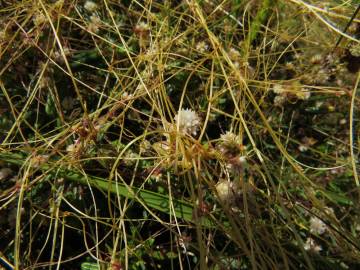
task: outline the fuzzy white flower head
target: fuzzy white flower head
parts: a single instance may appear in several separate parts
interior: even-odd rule
[[[313,64],[320,64],[324,57],[320,54],[317,54],[315,55],[310,58],[310,62]]]
[[[70,153],[75,152],[76,148],[76,145],[75,144],[71,144],[66,147],[66,151]]]
[[[209,48],[209,46],[205,41],[201,41],[197,43],[196,46],[196,50],[201,53],[202,53],[206,52]]]
[[[91,23],[97,24],[97,25],[101,24],[101,20],[97,15],[93,14],[90,16],[90,19]]]
[[[180,109],[174,119],[176,122],[176,126],[178,127],[179,131],[185,134],[196,136],[198,130],[201,123],[200,118],[196,113],[196,112],[190,109]]]
[[[92,12],[96,11],[97,7],[98,8],[97,4],[91,1],[86,1],[84,5],[84,7],[87,11]]]
[[[311,217],[310,222],[310,232],[316,234],[320,235],[324,233],[326,231],[327,227],[325,223],[323,221],[316,217]]]
[[[240,139],[237,135],[230,131],[225,132],[227,133],[221,135],[220,137],[220,141],[218,145],[219,149],[223,154],[229,152],[236,152],[239,148],[240,143]]]
[[[242,173],[247,166],[247,161],[245,156],[236,156],[236,157],[229,159],[226,165],[226,167],[229,171],[230,173],[235,174]]]
[[[274,84],[272,90],[275,94],[280,94],[278,95],[285,93],[285,91],[284,87],[280,84]]]
[[[353,44],[350,48],[349,50],[351,54],[355,57],[360,57],[360,45],[358,42],[357,44]]]
[[[44,24],[47,20],[46,16],[42,13],[40,12],[38,13],[34,16],[33,21],[34,25],[37,26]]]
[[[227,133],[221,135],[220,138],[223,143],[227,143],[232,144],[237,143],[235,144],[239,143],[239,137],[237,135],[230,131],[225,132]]]
[[[229,56],[231,60],[236,61],[234,60],[239,60],[241,56],[239,52],[239,51],[234,48],[230,48],[229,52],[228,53]]]
[[[230,203],[234,198],[234,186],[232,182],[224,180],[220,180],[215,186],[218,197],[220,200],[221,201],[225,203]]]
[[[101,19],[96,15],[94,14],[90,16],[90,22],[88,26],[88,31],[96,33],[99,31],[99,28],[101,24]]]
[[[146,32],[150,30],[150,26],[145,22],[144,21],[140,21],[135,27],[135,30],[139,32]]]
[[[298,150],[301,152],[306,152],[308,149],[309,148],[305,145],[301,144],[298,146]]]
[[[281,95],[277,95],[274,99],[274,105],[278,107],[282,107],[286,101],[286,97]]]
[[[304,243],[304,248],[306,251],[311,250],[315,252],[318,252],[322,250],[322,247],[321,246],[316,244],[314,240],[312,238],[308,238],[305,244]]]
[[[296,95],[298,99],[304,100],[308,100],[310,98],[311,94],[311,93],[308,89],[304,88],[300,88],[302,89],[298,92],[296,92]]]
[[[329,207],[325,206],[327,207],[324,207],[324,212],[328,215],[334,217],[332,218],[336,218],[336,216],[333,208]]]

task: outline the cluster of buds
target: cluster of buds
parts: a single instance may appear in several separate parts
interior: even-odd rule
[[[233,133],[228,131],[220,136],[220,141],[217,146],[218,149],[221,154],[223,159],[225,160],[227,169],[232,173],[237,174],[243,172],[246,166],[247,162],[245,156],[241,155],[241,153],[244,149],[244,146],[240,144],[240,137]]]
[[[146,22],[140,21],[134,28],[134,32],[137,36],[139,39],[139,43],[140,47],[144,48],[147,47],[147,46],[149,42],[148,38],[150,34],[150,28],[149,24],[145,23]]]
[[[272,90],[276,95],[274,99],[274,105],[279,107],[283,106],[286,101],[290,101],[294,102],[298,100],[307,100],[311,97],[311,92],[307,89],[295,83],[294,84],[288,85],[278,84],[274,84]]]
[[[224,134],[222,134],[219,141],[217,145],[218,150],[221,155],[221,159],[225,162],[227,171],[234,176],[239,176],[243,174],[246,167],[247,163],[246,157],[241,153],[244,152],[245,148],[240,142],[240,137],[232,132],[229,131]],[[243,191],[243,181],[242,177],[235,177],[235,180],[231,181],[229,179],[225,180],[221,180],[215,185],[216,192],[220,202],[225,203],[230,206],[234,204],[240,197]]]
[[[236,183],[231,181],[224,180],[220,180],[215,186],[217,195],[219,199],[222,203],[230,205],[234,203],[240,192],[240,189]]]

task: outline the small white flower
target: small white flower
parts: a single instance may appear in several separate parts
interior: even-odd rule
[[[138,23],[135,27],[135,31],[139,32],[140,33],[145,33],[149,31],[150,29],[150,27],[146,22],[142,21]]]
[[[282,95],[277,95],[274,99],[274,105],[278,107],[282,107],[285,102],[286,102],[286,97]]]
[[[353,44],[350,48],[349,50],[351,54],[355,57],[360,57],[360,45],[358,42],[357,44]]]
[[[244,165],[244,167],[247,163],[246,157],[244,156],[240,156],[238,159],[240,164]]]
[[[122,93],[121,98],[125,100],[131,99],[133,96],[134,95],[130,94],[126,91]]]
[[[231,60],[236,61],[240,59],[241,57],[240,53],[239,52],[239,51],[234,48],[230,48],[229,52],[228,53],[229,56]]]
[[[316,217],[311,217],[310,222],[310,232],[316,234],[320,235],[324,233],[326,231],[327,227],[327,226],[323,221]]]
[[[203,53],[209,49],[209,48],[208,44],[204,41],[201,41],[197,43],[196,46],[196,50],[201,53]]]
[[[84,5],[84,7],[87,11],[92,12],[96,11],[97,7],[98,8],[97,4],[91,1],[86,1]]]
[[[215,186],[218,197],[220,200],[221,201],[225,203],[230,203],[233,201],[235,193],[234,192],[234,186],[232,182],[224,180],[217,182],[216,186]]]
[[[37,26],[44,24],[47,20],[46,16],[42,13],[40,12],[38,13],[34,16],[33,21],[34,25]]]
[[[91,32],[96,33],[99,31],[99,26],[100,28],[102,21],[101,23],[101,19],[96,15],[94,14],[90,16],[90,22],[87,29]]]
[[[279,95],[284,93],[285,91],[284,87],[280,84],[274,84],[272,90],[275,94],[279,94]]]
[[[345,125],[347,122],[347,120],[345,119],[341,119],[339,122],[340,125]]]
[[[333,208],[325,206],[324,208],[324,212],[328,215],[336,218],[335,213]]]
[[[247,161],[245,156],[236,156],[236,157],[229,159],[226,165],[226,168],[233,174],[237,174],[243,172],[244,170],[247,166]]]
[[[234,157],[238,155],[240,150],[243,146],[241,144],[239,136],[230,131],[225,132],[227,133],[221,135],[219,143],[217,144],[217,148],[226,159],[231,159],[228,161],[232,164],[230,165],[229,163],[229,167],[232,167],[233,164],[238,164],[242,161],[235,159],[237,158]]]
[[[315,104],[315,108],[320,109],[321,107],[324,103],[323,101],[317,101]]]
[[[134,153],[131,149],[127,150],[124,156],[124,159],[123,160],[126,166],[131,166],[136,164],[137,159],[139,159],[139,158],[138,154]]]
[[[78,139],[76,139],[73,144],[68,145],[66,148],[66,152],[71,153],[75,153],[79,150],[80,146],[80,140]]]
[[[230,131],[225,132],[227,133],[221,135],[220,138],[222,142],[222,143],[227,144],[238,144],[239,142],[239,137],[237,135]]]
[[[93,14],[90,16],[90,20],[92,24],[93,23],[99,25],[101,24],[101,20],[97,15]]]
[[[310,62],[313,64],[320,64],[324,57],[320,54],[317,54],[315,55],[310,58]]]
[[[200,118],[196,113],[196,112],[190,109],[180,109],[174,119],[176,122],[176,126],[178,127],[179,131],[185,134],[196,136],[199,127],[201,122],[200,123]]]
[[[308,150],[308,146],[307,146],[303,144],[302,144],[298,146],[299,151],[302,152],[306,152]]]
[[[314,240],[312,238],[308,238],[304,246],[304,248],[306,251],[311,250],[315,252],[318,252],[322,250],[322,247],[321,246],[316,244]]]
[[[76,148],[76,145],[75,144],[71,144],[66,147],[66,151],[70,153],[75,152]]]
[[[308,89],[304,88],[301,88],[301,90],[297,92],[296,93],[297,98],[303,100],[308,100],[310,98],[311,94],[311,93]]]

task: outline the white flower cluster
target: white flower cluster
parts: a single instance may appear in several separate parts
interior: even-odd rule
[[[311,217],[310,222],[310,232],[316,234],[320,235],[324,233],[326,231],[327,227],[327,225],[320,219],[316,217]]]
[[[221,146],[231,148],[236,148],[239,144],[239,140],[240,142],[239,136],[230,131],[228,131],[224,134],[221,134],[220,138],[221,142]]]
[[[352,56],[353,55],[355,57],[360,57],[360,44],[358,43],[354,44],[350,47],[350,49],[349,50]]]
[[[209,46],[205,41],[201,41],[197,43],[196,46],[196,50],[201,53],[203,53],[207,51],[208,51],[209,47]]]
[[[38,13],[37,12],[35,16],[34,14],[33,22],[35,26],[39,26],[45,23],[47,20],[46,16],[43,13],[39,12]]]
[[[96,33],[99,31],[102,21],[101,20],[96,14],[92,14],[90,17],[90,21],[87,30],[88,28],[88,31]]]
[[[304,243],[304,248],[307,252],[308,251],[310,250],[315,252],[317,253],[321,251],[322,249],[322,247],[315,242],[314,239],[310,238],[307,238],[307,240],[305,244]]]
[[[274,99],[274,105],[280,107],[282,107],[286,101],[295,98],[298,100],[307,100],[311,97],[311,92],[306,88],[300,86],[302,85],[294,84],[292,85],[274,84],[271,89],[276,95]]]
[[[97,7],[98,8],[97,4],[91,1],[86,1],[84,5],[84,7],[87,11],[92,12],[96,11]]]
[[[150,30],[150,26],[145,22],[144,21],[140,21],[135,27],[135,31],[142,33],[144,33]]]
[[[195,111],[194,111],[190,109],[182,109],[180,110],[179,110],[174,119],[176,121],[176,125],[181,133],[196,136],[198,130],[201,123],[200,118]]]
[[[235,198],[235,196],[237,188],[234,183],[226,180],[221,180],[215,186],[218,197],[223,203],[232,203]]]

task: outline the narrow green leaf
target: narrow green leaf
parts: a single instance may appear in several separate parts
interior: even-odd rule
[[[172,203],[174,207],[176,217],[183,219],[186,221],[194,223],[193,212],[194,209],[191,203],[181,200],[172,199],[171,202],[168,195],[161,194],[144,189],[129,186],[123,183],[110,182],[109,180],[102,178],[88,175],[86,176],[72,171],[61,169],[57,170],[57,177],[61,177],[68,181],[76,182],[77,183],[87,185],[88,183],[92,186],[105,191],[110,191],[111,193],[126,197],[144,203],[147,207],[155,209],[168,214],[172,212],[170,203]],[[20,166],[25,162],[25,158],[21,155],[12,153],[0,153],[0,160]],[[45,164],[41,165],[40,170],[47,173],[50,169],[54,170],[54,165],[50,162]],[[210,220],[203,218],[202,223],[203,225],[208,227],[214,225]]]

